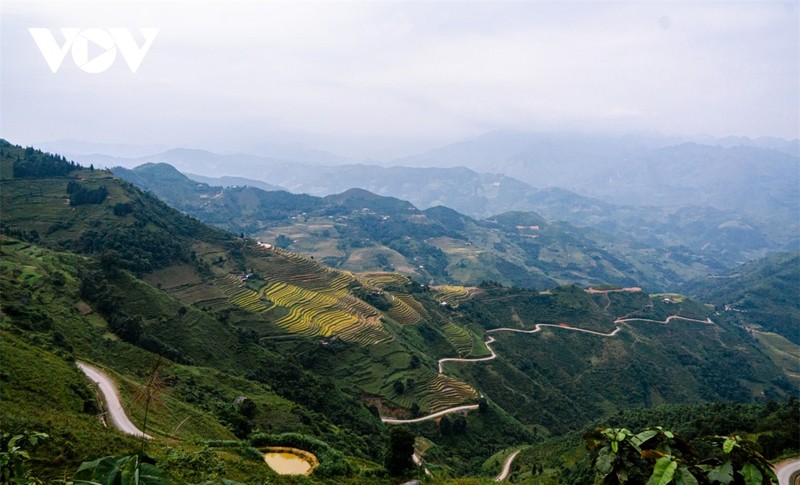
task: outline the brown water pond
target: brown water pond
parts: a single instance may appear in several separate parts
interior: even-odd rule
[[[275,448],[265,450],[264,457],[265,462],[277,473],[283,475],[308,475],[317,464],[315,457],[309,453],[303,451],[286,448]]]

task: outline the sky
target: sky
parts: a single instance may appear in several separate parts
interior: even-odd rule
[[[58,140],[149,146],[183,146],[229,151],[259,143],[297,143],[361,159],[389,159],[495,130],[567,131],[797,138],[800,134],[800,4],[793,2],[660,1],[610,2],[567,1],[487,2],[476,1],[248,2],[45,2],[4,0],[1,5],[0,136],[21,145]],[[44,29],[64,57],[54,74],[30,29]],[[148,41],[141,28],[159,29],[134,73],[125,60]],[[135,49],[123,43],[124,32],[131,32]],[[75,28],[69,39],[60,29]]]

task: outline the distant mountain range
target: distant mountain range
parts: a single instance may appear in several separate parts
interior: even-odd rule
[[[742,140],[743,145],[727,146],[686,142],[671,144],[660,138],[629,137],[617,138],[580,135],[550,135],[497,132],[397,161],[400,165],[445,167],[462,166],[481,172],[502,173],[539,187],[562,187],[575,192],[612,202],[635,205],[653,205],[706,206],[762,216],[778,208],[781,217],[787,216],[786,209],[793,208],[796,214],[800,199],[800,153],[797,149],[797,140],[782,143],[774,139],[765,139],[760,144],[752,140]],[[723,139],[724,145],[732,145],[732,139]]]
[[[177,483],[194,483],[212,476],[227,483],[254,483],[273,479],[256,447],[291,446],[312,452],[320,461],[307,483],[395,483],[406,478],[385,478],[385,453],[401,428],[413,433],[399,456],[409,463],[415,436],[427,445],[422,459],[438,483],[462,483],[467,476],[483,481],[498,472],[504,453],[541,444],[550,455],[579,441],[555,442],[565,432],[585,433],[603,419],[630,419],[635,411],[642,421],[664,424],[641,413],[662,404],[715,402],[683,424],[680,432],[768,436],[763,453],[778,457],[796,448],[797,411],[779,403],[797,395],[797,346],[774,332],[755,331],[737,315],[758,315],[787,320],[796,331],[797,255],[786,254],[729,273],[683,247],[660,249],[616,238],[597,230],[548,221],[533,212],[507,212],[479,221],[442,206],[419,210],[409,202],[356,189],[324,197],[263,190],[253,186],[221,187],[192,181],[167,164],[151,164],[114,174],[0,140],[0,296],[0,348],[3,390],[0,418],[17,444],[32,447],[29,436],[43,439],[27,464],[43,483],[72,478],[72,470],[105,466],[141,446],[139,437],[127,436],[96,418],[103,410],[92,385],[74,364],[87,361],[113,377],[129,418],[152,438],[146,452]],[[711,307],[683,295],[650,293],[656,288],[674,291],[671,282],[712,272],[730,278],[729,293],[709,293],[709,298],[743,312]],[[431,280],[498,275],[517,287],[487,281],[476,287],[431,284],[393,272],[341,271],[325,252],[350,264],[406,265]],[[748,421],[780,427],[781,441],[770,430],[734,424],[721,413],[722,401],[767,402],[762,412],[748,412]],[[584,448],[567,459],[525,461],[525,471],[545,462],[552,482],[589,483],[594,478],[574,479],[574,455],[592,459]],[[201,217],[227,229],[253,223],[260,234],[279,231],[270,244],[203,224]],[[699,292],[723,279],[707,277]],[[671,407],[669,414],[683,418],[690,413]],[[136,397],[157,392],[158,401]],[[149,194],[133,185],[147,182]],[[595,280],[612,284],[587,288]],[[736,406],[728,416],[744,417]],[[580,285],[553,285],[566,280]]]
[[[114,168],[113,172],[164,200],[174,207],[203,221],[234,232],[257,237],[319,259],[331,266],[352,271],[397,271],[424,281],[475,285],[486,279],[523,287],[542,287],[560,283],[633,285],[636,281],[653,289],[666,289],[687,279],[724,270],[725,266],[716,260],[677,246],[666,249],[639,244],[589,228],[577,228],[565,222],[551,223],[534,212],[511,211],[478,221],[442,205],[422,210],[405,200],[378,195],[362,189],[353,189],[323,197],[262,190],[253,186],[217,187],[193,181],[168,164],[146,164],[134,169]]]
[[[580,227],[591,227],[619,237],[658,247],[684,246],[730,265],[760,257],[772,251],[800,248],[800,159],[797,155],[798,140],[727,138],[714,139],[696,138],[706,145],[680,138],[635,136],[619,137],[561,134],[535,134],[515,132],[495,132],[395,162],[393,167],[353,163],[330,165],[347,159],[326,157],[321,165],[284,158],[241,154],[218,154],[202,150],[177,149],[137,158],[118,158],[96,155],[75,158],[79,161],[104,166],[118,165],[130,168],[146,163],[167,163],[200,182],[218,186],[247,186],[325,196],[356,188],[406,200],[421,209],[442,205],[478,219],[509,211],[535,211],[549,220],[563,220]],[[284,150],[275,154],[292,154]]]

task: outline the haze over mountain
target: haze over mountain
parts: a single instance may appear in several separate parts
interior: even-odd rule
[[[743,277],[729,287],[735,311],[710,307],[676,292],[651,294],[637,284],[658,273],[665,288],[678,269],[712,281],[701,257],[632,246],[620,251],[610,239],[597,244],[591,231],[549,222],[532,213],[506,213],[478,222],[442,206],[420,211],[408,202],[355,189],[323,198],[248,187],[213,187],[192,181],[166,164],[152,164],[120,172],[201,218],[218,216],[217,225],[284,223],[346,251],[393,249],[426,271],[412,275],[439,278],[480,269],[539,288],[510,287],[486,280],[478,287],[423,284],[391,271],[343,271],[309,257],[202,224],[104,170],[82,168],[62,158],[0,141],[0,177],[3,217],[0,231],[2,310],[0,317],[4,399],[0,401],[0,416],[15,429],[43,430],[55,446],[40,449],[35,474],[50,479],[94,466],[88,460],[101,454],[121,454],[137,440],[100,425],[95,395],[74,362],[91,362],[113,376],[133,421],[153,438],[148,450],[163,471],[182,483],[211,472],[246,484],[268,472],[259,447],[289,445],[311,451],[320,461],[309,482],[391,484],[410,464],[415,435],[427,445],[423,457],[439,482],[463,475],[485,477],[497,474],[497,453],[539,444],[547,437],[562,453],[549,459],[535,454],[552,482],[592,475],[592,459],[574,456],[574,435],[597,420],[621,418],[620,409],[631,408],[677,427],[687,422],[667,420],[662,413],[700,414],[686,432],[755,430],[766,454],[793,448],[794,401],[781,402],[796,392],[796,345],[783,336],[796,325],[768,325],[774,318],[796,318],[795,279],[797,254],[777,257],[740,268]],[[169,407],[149,410],[129,397],[153,380],[144,371],[154,359],[164,378],[161,388]],[[409,433],[409,447],[392,454],[397,428]],[[701,406],[705,401],[751,401],[778,400],[768,404]],[[275,244],[301,245],[285,236]],[[739,319],[740,311],[752,312],[754,320]],[[204,457],[185,466],[183,456]],[[698,403],[680,408],[659,406],[679,403]]]
[[[476,220],[441,205],[421,211],[408,202],[355,189],[324,197],[258,190],[255,183],[223,188],[195,183],[168,164],[145,164],[132,170],[116,167],[114,173],[163,198],[175,207],[203,221],[234,232],[258,237],[270,243],[280,240],[280,245],[316,258],[334,267],[355,271],[391,270],[426,280],[472,285],[488,279],[524,287],[548,285],[552,282],[590,284],[602,281],[625,285],[639,283],[664,290],[694,277],[716,274],[737,263],[735,258],[749,259],[782,248],[767,234],[739,222],[742,216],[706,208],[641,208],[616,206],[555,189],[537,191],[526,200],[552,213],[571,215],[584,229],[562,222],[550,222],[534,212],[515,211]]]
[[[447,168],[383,166],[359,164],[323,166],[249,155],[221,155],[201,150],[178,149],[134,159],[103,159],[132,168],[141,163],[166,162],[187,173],[243,174],[240,180],[210,181],[222,185],[250,185],[268,189],[279,186],[292,192],[325,196],[356,188],[405,200],[422,209],[442,205],[479,219],[508,211],[534,211],[551,220],[563,220],[577,226],[595,228],[616,237],[631,238],[641,243],[663,247],[683,246],[731,264],[763,256],[771,251],[800,248],[800,159],[772,148],[745,146],[726,147],[688,143],[660,147],[669,140],[663,137],[610,137],[497,132],[429,153],[423,162],[454,166]],[[568,187],[540,189],[517,178],[528,176],[545,188],[561,180]],[[456,164],[461,162],[493,171],[483,174]],[[775,139],[753,141],[749,144],[780,145]],[[579,195],[575,192],[592,192],[594,196]],[[506,168],[514,177],[499,173]],[[585,158],[590,157],[595,163],[586,165]],[[741,140],[723,140],[728,144]]]
[[[0,480],[15,484],[202,485],[298,484],[319,485],[475,484],[784,485],[800,464],[800,204],[800,8],[795,0],[735,0],[563,2],[551,1],[197,2],[5,0],[0,40]],[[290,476],[270,459],[288,454],[307,475]]]

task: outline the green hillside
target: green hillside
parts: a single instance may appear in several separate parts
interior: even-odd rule
[[[320,260],[330,266],[350,271],[397,271],[426,282],[474,285],[486,280],[522,287],[543,287],[572,283],[582,285],[609,283],[626,286],[640,284],[656,289],[669,289],[689,278],[721,271],[725,268],[712,258],[699,256],[685,248],[658,249],[589,229],[580,229],[563,222],[549,223],[534,213],[510,212],[483,220],[476,220],[444,207],[435,207],[422,211],[400,199],[379,196],[360,189],[320,198],[279,191],[265,191],[252,187],[212,187],[192,181],[169,165],[150,163],[131,170],[116,167],[115,173],[162,198],[174,207],[210,224],[238,233],[243,233]]]
[[[728,319],[741,325],[757,325],[766,331],[778,333],[796,344],[800,344],[800,252],[777,253],[734,269],[723,275],[698,279],[686,284],[683,291],[705,301],[715,304],[718,310]]]
[[[396,428],[412,432],[436,481],[464,475],[489,478],[495,473],[482,467],[487,458],[508,449],[577,430],[624,409],[682,402],[784,400],[798,389],[744,329],[718,321],[712,309],[679,294],[648,294],[637,287],[565,285],[539,291],[487,282],[480,286],[428,285],[394,272],[349,272],[322,265],[318,260],[205,226],[105,171],[79,168],[55,156],[4,144],[0,149],[0,203],[3,209],[0,264],[2,387],[0,418],[3,433],[44,432],[50,437],[34,452],[30,468],[42,479],[69,478],[81,462],[110,454],[120,456],[138,451],[139,441],[99,424],[96,394],[75,366],[76,359],[101,367],[118,383],[123,404],[134,422],[142,427],[147,408],[148,455],[179,484],[224,478],[249,483],[280,481],[252,448],[288,442],[320,454],[321,465],[308,480],[325,483],[394,483],[382,465]],[[402,229],[458,231],[456,214],[441,209],[404,220]],[[377,196],[350,191],[330,206],[347,212]],[[497,232],[536,221],[511,213],[491,222]],[[385,210],[410,210],[403,201],[379,199]],[[403,423],[462,406],[470,408],[435,419]],[[151,385],[154,362],[160,362],[158,386]],[[156,386],[158,402],[141,399]],[[390,225],[386,238],[403,232]]]

